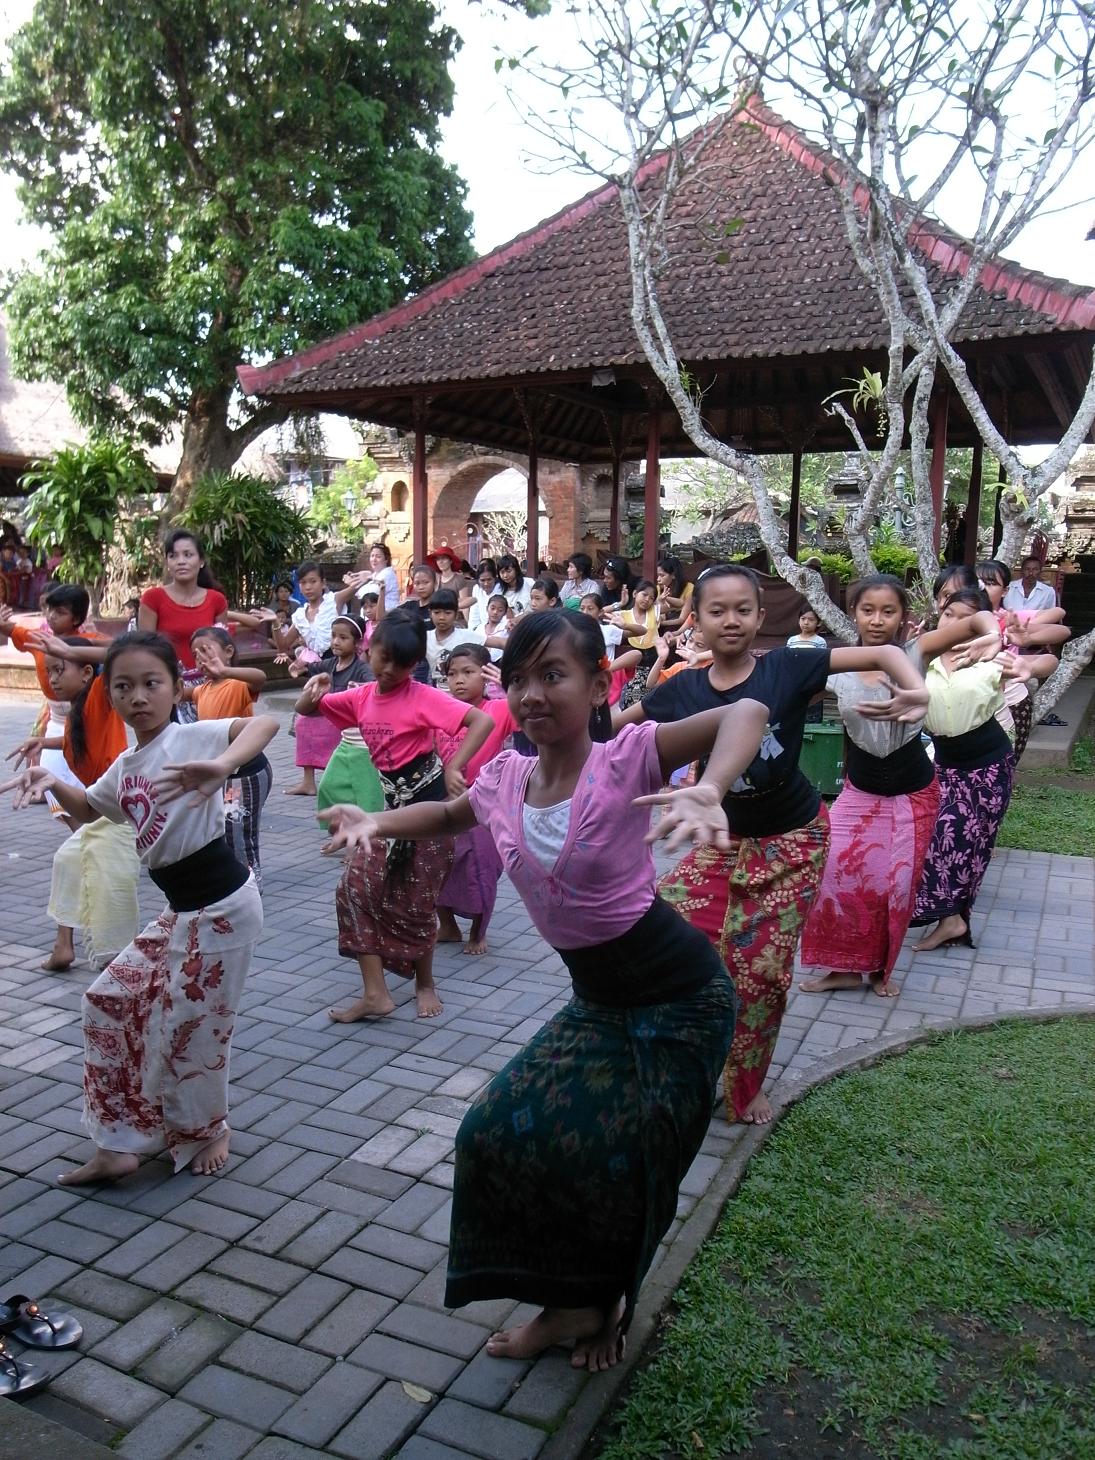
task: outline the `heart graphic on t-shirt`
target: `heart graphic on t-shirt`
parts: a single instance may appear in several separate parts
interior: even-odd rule
[[[120,799],[120,805],[123,812],[132,823],[139,837],[152,813],[152,807],[150,799],[143,791],[136,790],[124,793]]]

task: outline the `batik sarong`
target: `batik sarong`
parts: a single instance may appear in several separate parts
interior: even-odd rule
[[[889,979],[911,920],[922,870],[937,819],[940,797],[938,782],[934,781],[926,788],[911,794],[889,797],[867,793],[847,784],[829,809],[831,840],[820,888],[812,904],[802,935],[801,958],[807,966],[839,971],[883,974],[883,984]]]
[[[1011,797],[1015,760],[1011,751],[987,766],[972,768],[936,767],[941,792],[938,818],[924,865],[911,924],[916,926],[930,924],[950,916],[959,916],[969,925],[971,912],[990,861],[993,848]]]
[[[166,1146],[177,1172],[227,1129],[229,1054],[234,1023],[255,944],[262,930],[262,904],[253,877],[237,892],[200,910],[177,913],[167,906],[92,983],[83,999],[85,1127],[98,1148],[144,1155]]]
[[[599,1307],[609,1313],[622,1296],[626,1330],[640,1285],[676,1212],[678,1189],[708,1129],[715,1088],[734,1029],[735,996],[732,983],[708,944],[693,945],[688,931],[665,905],[658,905],[637,925],[643,945],[618,956],[624,938],[583,951],[625,995],[645,954],[673,945],[673,976],[698,974],[700,982],[669,1001],[622,1007],[575,995],[476,1098],[457,1134],[446,1307],[502,1296],[551,1307]]]
[[[502,864],[493,836],[487,827],[478,826],[455,837],[452,868],[438,897],[438,905],[451,910],[457,916],[464,918],[480,917],[480,936],[485,934],[495,905]]]
[[[341,739],[339,728],[318,714],[298,715],[296,723],[295,748],[295,764],[299,767],[326,768]]]
[[[134,833],[130,823],[120,824],[101,818],[81,825],[54,853],[48,915],[58,925],[82,930],[85,955],[92,966],[98,968],[132,942],[138,930],[139,912],[137,891],[139,868]]]
[[[737,1026],[723,1076],[728,1120],[740,1119],[762,1087],[773,1054],[791,983],[799,934],[821,880],[829,840],[828,813],[823,805],[817,818],[804,827],[764,839],[734,837],[728,853],[709,846],[698,847],[659,882],[659,894],[711,940],[734,980],[740,1002]]]
[[[359,847],[348,859],[335,893],[340,953],[343,957],[378,956],[384,968],[405,977],[414,977],[416,962],[433,950],[437,934],[436,905],[454,858],[452,836],[412,841],[378,842],[368,851]],[[393,809],[421,802],[446,799],[441,761],[431,752],[397,771],[384,772],[380,777],[386,807]]]

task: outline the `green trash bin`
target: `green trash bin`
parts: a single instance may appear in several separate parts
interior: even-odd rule
[[[823,722],[805,725],[800,764],[804,774],[824,797],[835,797],[842,790],[844,782],[844,728],[841,723]]]

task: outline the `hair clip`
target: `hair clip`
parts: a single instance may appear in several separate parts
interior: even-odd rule
[[[604,671],[611,671],[611,664],[607,654],[603,654],[598,662],[598,669]]]

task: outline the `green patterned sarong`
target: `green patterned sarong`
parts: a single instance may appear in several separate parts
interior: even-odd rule
[[[352,804],[367,812],[381,812],[385,806],[385,799],[379,775],[364,742],[348,741],[344,736],[332,754],[319,782],[317,790],[317,810],[323,810],[335,804]]]

